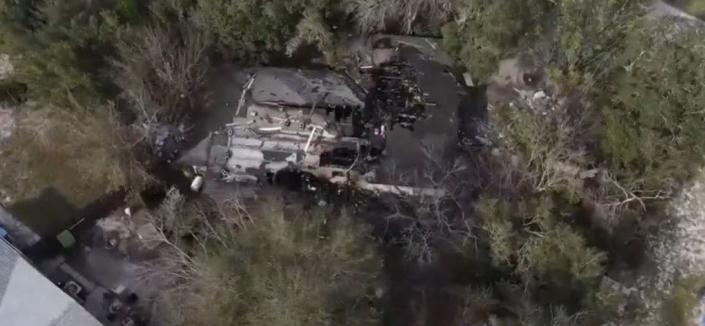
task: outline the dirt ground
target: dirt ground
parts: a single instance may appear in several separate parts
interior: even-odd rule
[[[674,282],[683,277],[700,277],[705,274],[705,240],[702,236],[705,232],[705,170],[703,170],[693,180],[690,185],[686,186],[672,201],[670,205],[673,218],[652,241],[652,256],[656,266],[655,285],[658,290],[668,292]],[[693,312],[693,316],[696,320],[693,324],[699,324],[705,315],[705,302],[701,301],[701,305]]]

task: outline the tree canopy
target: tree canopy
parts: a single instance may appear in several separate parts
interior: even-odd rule
[[[161,316],[171,325],[312,325],[373,325],[378,323],[380,315],[375,304],[382,261],[374,242],[369,241],[370,229],[343,215],[334,217],[319,209],[305,211],[292,207],[286,207],[274,200],[266,200],[255,205],[252,215],[240,209],[223,209],[213,212],[182,202],[183,198],[173,191],[155,216],[162,231],[175,235],[161,240],[178,248],[166,247],[160,263],[155,264],[149,272],[154,280],[164,277],[164,266],[174,266],[171,262],[184,259],[185,252],[192,252],[181,271],[166,270],[184,276],[175,278],[177,287],[158,288],[156,306],[170,308]],[[185,242],[180,238],[181,234],[191,234],[198,229],[195,241]],[[184,227],[190,220],[193,224]]]
[[[404,265],[412,276],[423,275],[401,294],[420,293],[428,311],[427,293],[442,292],[458,301],[455,321],[466,323],[515,322],[530,325],[582,325],[639,323],[641,314],[658,312],[661,323],[686,323],[698,298],[693,288],[702,282],[682,274],[667,290],[639,286],[639,295],[658,298],[658,308],[626,302],[624,291],[612,281],[652,277],[640,264],[626,263],[630,255],[645,257],[663,222],[678,218],[666,209],[675,193],[697,173],[705,161],[705,46],[702,27],[687,19],[652,15],[646,0],[456,0],[166,0],[160,1],[0,0],[0,54],[8,54],[15,72],[0,84],[1,100],[13,99],[21,124],[0,151],[2,184],[19,198],[30,197],[45,185],[61,189],[79,206],[88,203],[93,195],[131,186],[137,173],[134,157],[158,124],[178,125],[199,116],[206,75],[220,62],[253,65],[276,63],[304,48],[316,50],[331,64],[351,35],[381,32],[442,36],[444,49],[481,85],[494,84],[501,60],[527,62],[540,83],[515,85],[490,109],[488,148],[461,155],[443,173],[447,196],[438,200],[402,198],[389,207],[409,211],[399,233],[374,239],[370,229],[331,209],[288,210],[281,204],[260,203],[251,215],[236,206],[185,200],[173,193],[152,215],[166,248],[151,273],[167,285],[157,299],[168,312],[168,325],[372,325],[383,321],[376,291],[384,263],[394,262],[398,251],[421,253]],[[682,4],[697,13],[700,0]],[[386,257],[380,254],[377,241],[385,241]],[[386,275],[389,283],[401,275]]]

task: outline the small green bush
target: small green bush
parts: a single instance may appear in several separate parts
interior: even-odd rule
[[[705,279],[702,277],[691,277],[679,280],[672,288],[669,295],[665,299],[662,304],[661,311],[661,320],[664,325],[683,326],[692,325],[695,320],[697,307],[700,305],[700,293],[705,285]]]

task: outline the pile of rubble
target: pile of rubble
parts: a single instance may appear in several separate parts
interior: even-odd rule
[[[543,116],[546,116],[556,111],[556,107],[561,104],[557,100],[550,96],[543,90],[525,90],[515,89],[522,101],[524,103],[534,112]]]
[[[397,124],[405,128],[413,129],[414,123],[419,119],[425,118],[426,107],[436,105],[427,100],[428,95],[421,90],[416,79],[417,72],[408,63],[393,61],[382,64],[375,68],[365,69],[372,80],[373,85],[368,97],[365,116],[370,120],[382,125],[393,125]]]
[[[118,211],[114,212],[108,216],[97,221],[96,226],[99,239],[95,239],[106,248],[115,250],[123,255],[133,256],[137,254],[150,252],[156,249],[161,243],[159,233],[148,217],[149,213],[143,210],[133,214],[129,208],[122,211]]]

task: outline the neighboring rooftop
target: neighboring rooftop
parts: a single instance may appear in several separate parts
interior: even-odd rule
[[[4,240],[0,238],[0,324],[16,326],[100,326],[101,324],[80,305],[36,270],[17,250]]]

